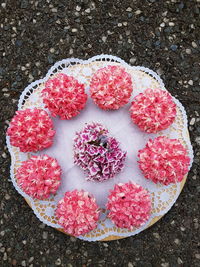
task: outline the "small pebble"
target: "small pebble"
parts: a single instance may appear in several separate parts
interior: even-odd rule
[[[5,98],[6,97],[9,97],[10,95],[11,94],[4,93]]]
[[[3,151],[2,156],[4,159],[8,157],[7,156],[5,152],[4,153]],[[6,96],[6,94],[3,95]],[[8,95],[9,95],[9,94],[8,93]]]
[[[197,132],[200,133],[200,127],[197,127]]]
[[[69,255],[71,254],[71,250],[67,249],[69,250],[66,250],[66,254]]]
[[[189,85],[193,85],[193,81],[191,80],[189,80],[188,83]]]
[[[39,228],[44,229],[45,228],[45,224],[43,223],[42,222],[39,226]]]
[[[74,237],[70,237],[70,239],[72,242],[76,242],[78,240]]]
[[[5,198],[7,200],[9,200],[10,199],[10,195],[6,193]]]
[[[21,3],[20,7],[23,9],[26,9],[28,6],[28,1],[24,0],[22,0]]]
[[[195,254],[195,258],[198,259],[200,259],[200,254]]]
[[[142,11],[140,10],[138,10],[134,12],[136,13],[134,14],[138,15],[142,13]]]
[[[130,64],[134,64],[136,62],[136,58],[133,57],[129,60]]]
[[[191,179],[196,180],[197,178],[197,176],[195,175],[191,177],[193,178]]]
[[[157,233],[153,233],[153,235],[156,239],[160,239],[160,235]]]
[[[76,6],[76,11],[80,11],[81,9],[81,7],[80,6]]]
[[[48,232],[44,231],[46,232],[43,232],[43,233],[42,237],[43,235],[43,239],[47,239],[48,237]]]
[[[5,231],[1,231],[0,234],[2,236],[6,235],[5,234]]]
[[[179,265],[183,264],[183,262],[181,258],[179,257],[178,256],[177,262]]]
[[[195,141],[200,147],[200,137],[196,137]]]
[[[38,68],[40,66],[40,62],[35,62],[35,64]]]
[[[3,253],[5,252],[5,248],[3,246],[1,249],[0,247],[0,252]]]
[[[197,45],[193,40],[192,45],[193,48],[197,48]]]
[[[176,51],[178,47],[177,45],[171,45],[170,48],[172,51]]]
[[[189,54],[191,54],[191,49],[186,49],[186,53]]]
[[[179,239],[175,239],[174,242],[175,244],[179,245],[180,244],[180,240]]]
[[[190,125],[193,126],[195,123],[195,118],[192,118],[190,121]]]
[[[55,49],[54,48],[50,48],[50,53],[54,53],[55,51]]]
[[[55,265],[59,266],[60,264],[61,266],[61,259],[59,258],[55,261]]]
[[[3,258],[4,261],[7,261],[8,257],[7,258],[7,253],[5,251]]]
[[[102,39],[103,42],[105,43],[107,39],[107,37],[105,36],[103,36]]]
[[[29,263],[31,263],[34,259],[33,255],[32,257],[29,258]]]
[[[159,74],[157,75],[162,75],[164,73],[162,69],[160,68],[155,71]]]
[[[130,20],[133,16],[133,13],[129,12],[128,13],[128,17]]]

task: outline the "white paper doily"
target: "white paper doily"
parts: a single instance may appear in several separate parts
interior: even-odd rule
[[[164,135],[173,138],[178,138],[187,149],[191,159],[191,165],[193,160],[193,154],[187,128],[187,119],[185,110],[179,101],[173,98],[177,105],[177,114],[175,122],[166,130],[156,135],[143,133],[132,123],[129,113],[130,104],[133,97],[147,88],[158,88],[166,90],[161,79],[155,72],[143,67],[132,67],[117,57],[105,55],[97,56],[85,61],[77,59],[66,59],[56,63],[48,72],[45,78],[32,83],[24,90],[20,97],[18,108],[21,109],[37,107],[44,108],[41,96],[41,91],[44,87],[44,82],[54,75],[60,72],[72,75],[86,86],[86,90],[88,94],[91,75],[101,67],[108,65],[122,65],[131,75],[134,88],[130,102],[124,107],[116,111],[104,111],[98,108],[89,96],[85,109],[79,115],[70,121],[53,118],[56,133],[53,146],[35,154],[47,154],[56,158],[62,168],[62,183],[56,195],[47,200],[43,201],[33,199],[24,193],[18,186],[15,179],[15,174],[17,169],[23,161],[30,157],[34,153],[23,153],[17,148],[10,145],[9,139],[7,136],[7,143],[9,151],[11,155],[11,178],[15,188],[29,203],[37,217],[44,223],[55,228],[60,228],[54,215],[55,208],[59,200],[63,197],[65,192],[76,188],[85,190],[93,194],[103,211],[97,229],[79,238],[84,240],[93,241],[106,239],[110,240],[134,235],[151,225],[166,213],[172,206],[175,202],[185,182],[186,176],[183,182],[167,186],[157,185],[144,178],[138,167],[137,160],[138,150],[144,147],[149,138],[153,138],[157,136]],[[120,141],[122,149],[127,151],[127,156],[124,171],[111,180],[101,183],[86,181],[85,175],[81,169],[73,164],[73,141],[75,132],[83,128],[85,123],[94,122],[92,121],[101,123],[107,127],[111,135],[117,138]],[[151,216],[148,222],[141,227],[132,231],[115,227],[110,220],[106,218],[105,209],[105,205],[109,191],[116,183],[130,181],[130,180],[139,184],[150,191],[151,195],[153,208]]]

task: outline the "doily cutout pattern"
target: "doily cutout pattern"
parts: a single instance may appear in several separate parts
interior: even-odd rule
[[[109,65],[121,65],[131,74],[135,87],[131,99],[142,90],[137,89],[138,84],[145,88],[159,88],[165,90],[164,84],[159,76],[151,70],[140,66],[130,66],[125,62],[119,58],[107,55],[102,55],[100,56],[96,56],[87,60],[73,59],[65,59],[55,64],[48,72],[44,79],[39,80],[32,83],[24,90],[19,99],[18,109],[23,109],[35,107],[44,108],[41,96],[41,91],[44,87],[44,83],[51,77],[60,72],[79,77],[79,81],[85,83],[88,88],[89,86],[89,81],[92,74],[101,67]],[[151,225],[161,218],[164,214],[168,212],[178,197],[183,187],[187,177],[185,176],[183,182],[166,186],[158,185],[153,185],[153,189],[149,189],[148,184],[146,188],[150,191],[152,200],[152,213],[148,222],[141,227],[133,230],[121,229],[114,226],[110,220],[106,218],[106,212],[104,208],[102,208],[102,214],[97,228],[91,232],[78,238],[88,241],[111,240],[126,237],[137,234]],[[61,231],[63,231],[57,223],[54,213],[55,208],[58,200],[53,196],[47,200],[39,200],[33,199],[24,193],[18,186],[15,179],[16,171],[22,162],[32,155],[29,153],[21,153],[18,148],[11,146],[9,141],[9,137],[7,137],[7,144],[11,157],[11,167],[10,171],[11,179],[15,188],[26,200],[33,210],[36,216],[44,223]],[[190,168],[193,160],[193,153],[187,129],[187,118],[185,110],[179,101],[173,98],[177,105],[177,114],[175,122],[166,130],[156,135],[150,135],[146,134],[146,141],[152,137],[163,135],[173,138],[178,138],[187,149],[191,160]],[[145,135],[142,131],[141,134]]]

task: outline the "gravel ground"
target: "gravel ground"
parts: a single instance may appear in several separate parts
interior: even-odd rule
[[[22,0],[0,0],[0,9],[0,121],[1,125],[0,156],[1,171],[0,190],[0,266],[83,266],[119,266],[164,267],[187,266],[191,267],[200,266],[199,233],[199,201],[200,185],[199,181],[200,171],[200,98],[199,70],[200,66],[200,4],[199,0],[172,1],[108,0],[91,1],[85,0],[40,0],[36,1]],[[196,156],[186,184],[177,202],[167,215],[152,227],[136,236],[118,241],[89,243],[65,235],[41,223],[35,216],[24,200],[14,189],[9,177],[10,157],[5,144],[5,130],[17,107],[17,102],[21,92],[29,83],[44,76],[49,68],[56,61],[69,57],[75,57],[86,59],[100,53],[116,55],[133,65],[142,65],[156,71],[163,79],[169,91],[181,101],[185,107],[188,115],[190,124],[189,128],[192,142]]]

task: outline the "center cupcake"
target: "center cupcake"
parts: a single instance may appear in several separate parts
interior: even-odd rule
[[[85,128],[79,132],[77,132],[74,141],[74,163],[79,166],[84,170],[87,175],[87,180],[94,181],[102,182],[112,178],[117,174],[123,169],[126,156],[127,152],[123,151],[120,147],[120,143],[113,137],[109,136],[108,130],[102,125],[98,123],[92,123],[90,124],[86,124]]]

